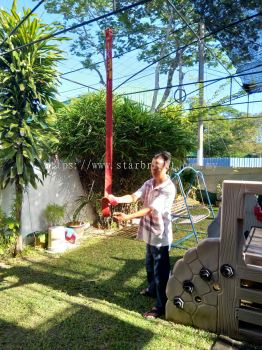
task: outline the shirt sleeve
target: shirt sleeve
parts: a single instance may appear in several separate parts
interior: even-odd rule
[[[137,199],[139,199],[143,200],[144,198],[146,186],[146,183],[144,183],[137,191],[133,193],[134,197],[135,195]]]

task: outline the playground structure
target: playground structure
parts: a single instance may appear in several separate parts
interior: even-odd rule
[[[174,322],[201,328],[219,334],[223,334],[235,339],[259,343],[262,344],[262,221],[254,214],[257,207],[257,196],[262,194],[262,182],[224,181],[222,198],[220,237],[204,239],[194,248],[187,251],[184,256],[175,265],[167,286],[167,292],[166,319]]]
[[[198,233],[195,225],[205,219],[210,218],[214,219],[214,214],[207,189],[203,174],[202,172],[191,167],[187,166],[182,169],[178,172],[172,174],[172,179],[181,195],[181,198],[174,201],[171,211],[172,215],[172,221],[175,225],[175,228],[179,228],[180,231],[185,231],[187,235],[175,241],[172,245],[172,247],[179,248],[183,248],[182,243],[187,240],[194,236],[197,244],[199,242]],[[201,199],[201,204],[196,206],[197,205],[189,205],[189,197],[195,183]],[[190,172],[192,176],[190,183],[187,189],[183,186],[182,177],[186,172]],[[189,225],[191,226],[190,230],[182,227],[181,225]],[[208,204],[204,205],[203,192]],[[194,209],[198,209],[201,211],[194,214]]]

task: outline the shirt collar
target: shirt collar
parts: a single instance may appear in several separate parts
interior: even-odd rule
[[[167,186],[170,180],[170,176],[168,175],[167,174],[167,179],[162,183],[159,185],[154,187],[154,178],[151,179],[151,185],[153,189],[161,189]]]

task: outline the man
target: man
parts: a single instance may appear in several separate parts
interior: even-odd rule
[[[114,216],[118,221],[125,221],[141,217],[138,233],[138,239],[143,239],[146,243],[146,266],[148,286],[146,289],[142,290],[140,294],[151,297],[156,297],[156,305],[149,311],[143,315],[147,318],[157,318],[165,313],[166,295],[166,287],[170,272],[169,252],[172,241],[171,207],[175,197],[176,191],[175,187],[167,173],[170,165],[171,157],[169,152],[164,151],[155,155],[152,160],[151,167],[152,178],[144,183],[140,189],[131,195],[127,195],[120,197],[116,197],[112,195],[107,196],[109,200],[112,204],[123,203],[129,203],[136,202],[139,198],[143,203],[143,209],[131,214],[115,213]]]

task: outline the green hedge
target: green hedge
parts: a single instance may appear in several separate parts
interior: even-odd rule
[[[192,140],[192,130],[188,121],[174,113],[166,115],[153,114],[140,104],[129,99],[116,96],[113,102],[114,128],[113,143],[113,193],[133,192],[150,176],[147,166],[155,153],[164,150],[171,152],[173,164],[181,164],[187,155],[193,149]],[[80,173],[81,180],[87,191],[94,180],[94,192],[103,192],[104,182],[104,168],[95,169],[93,165],[104,163],[105,147],[105,93],[102,91],[98,93],[90,93],[72,101],[63,109],[59,113],[57,117],[57,128],[59,136],[59,142],[57,152],[64,161],[75,162]]]

